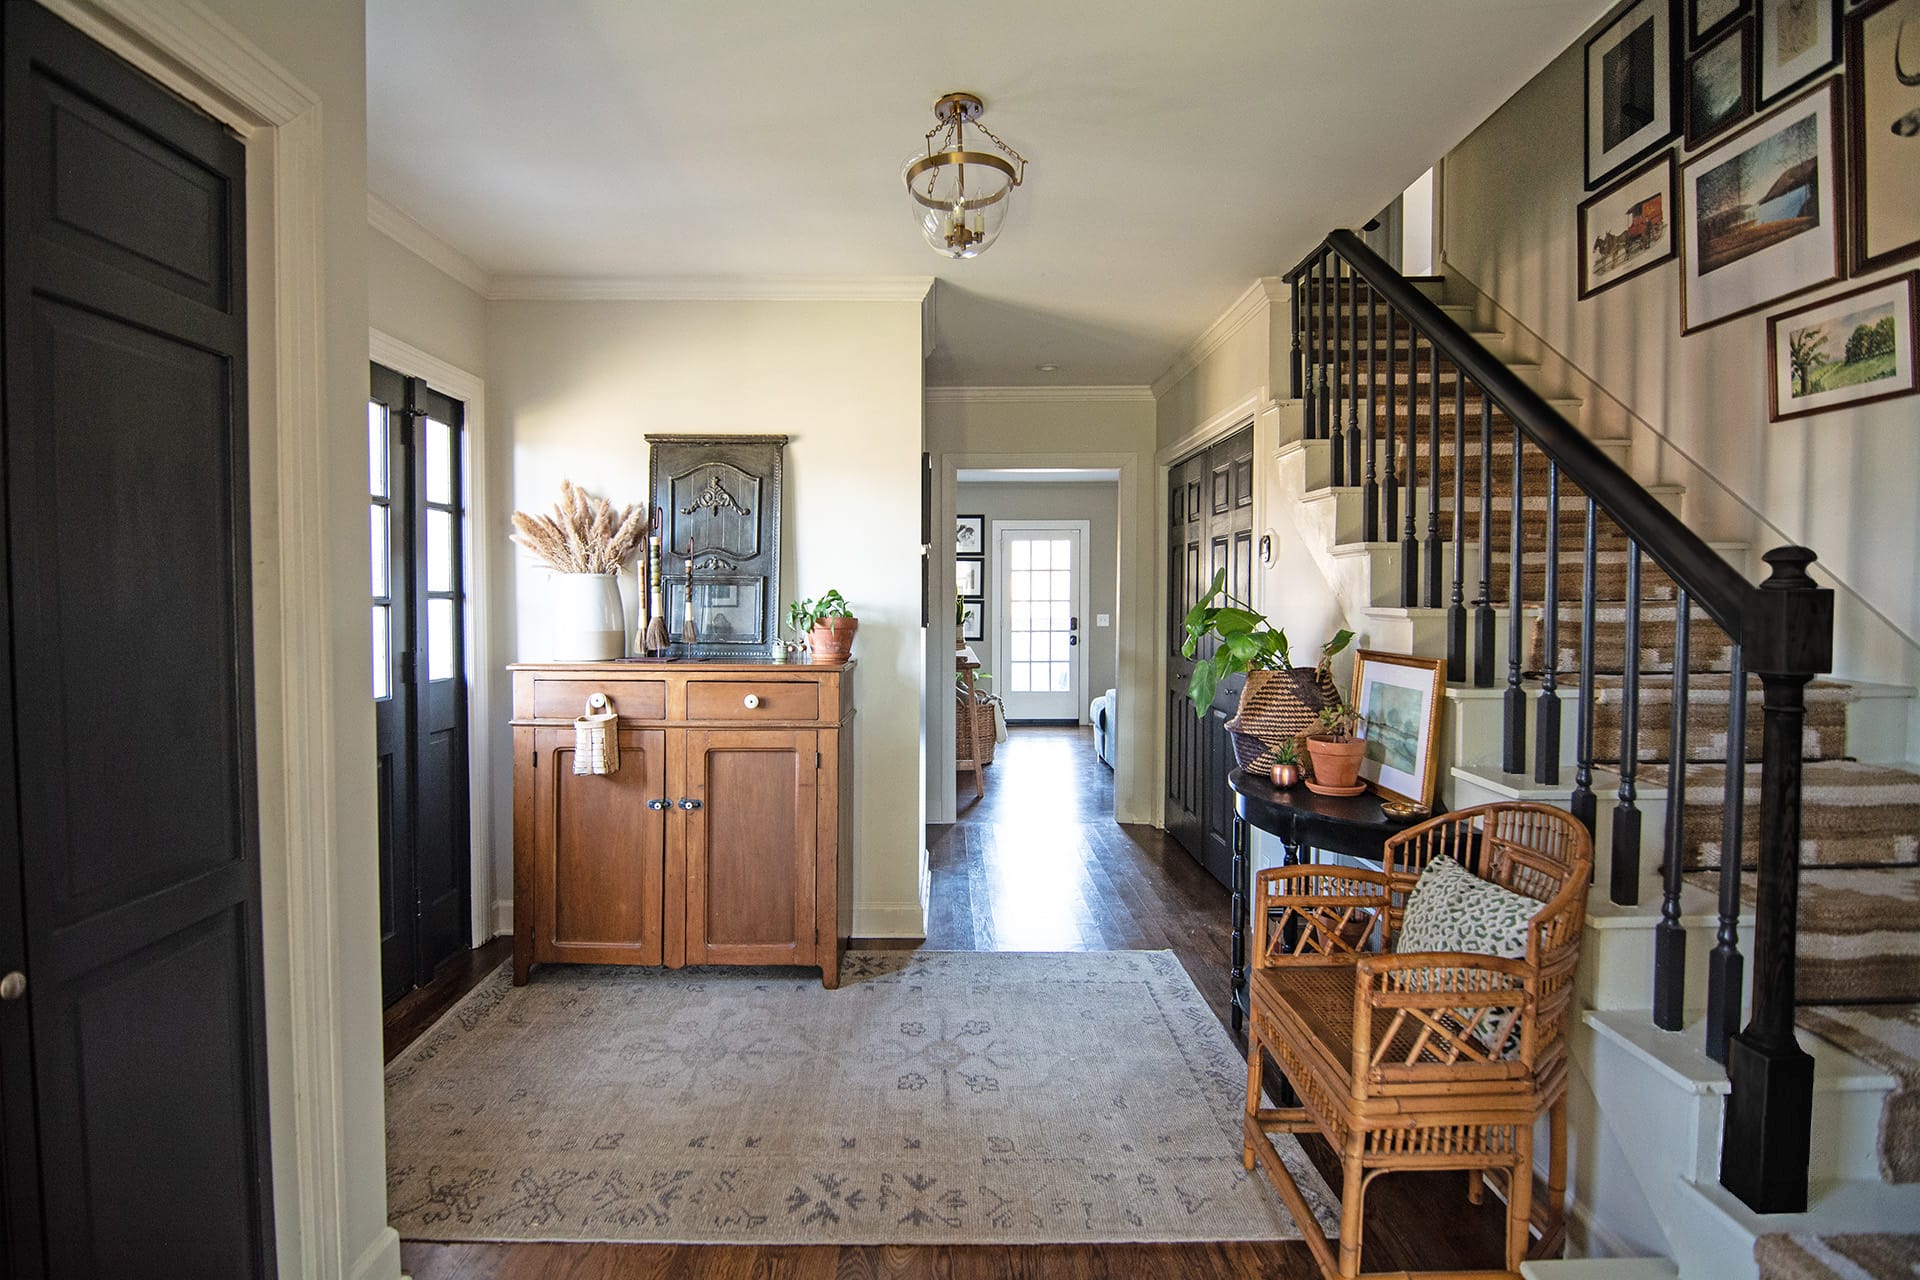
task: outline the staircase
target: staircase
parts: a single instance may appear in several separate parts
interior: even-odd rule
[[[1745,544],[1706,541],[1686,525],[1683,488],[1634,482],[1630,441],[1580,435],[1581,387],[1547,386],[1468,297],[1449,300],[1445,281],[1405,281],[1347,233],[1337,232],[1290,274],[1298,438],[1281,447],[1282,491],[1327,538],[1312,550],[1367,645],[1449,658],[1442,798],[1451,808],[1514,797],[1567,805],[1594,828],[1599,866],[1580,983],[1588,1011],[1575,1047],[1595,1150],[1574,1187],[1600,1253],[1636,1243],[1606,1239],[1609,1214],[1680,1264],[1681,1277],[1755,1274],[1754,1241],[1761,1235],[1920,1231],[1920,775],[1905,766],[1907,705],[1914,691],[1826,677],[1833,599],[1805,574],[1813,553],[1794,547],[1767,553],[1772,576],[1756,591],[1743,572]],[[1608,1165],[1633,1177],[1605,1185]]]

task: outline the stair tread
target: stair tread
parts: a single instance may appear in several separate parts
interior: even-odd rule
[[[1920,936],[1911,928],[1920,915],[1920,865],[1890,867],[1854,868],[1806,867],[1799,872],[1799,902],[1795,976],[1798,1001],[1804,1004],[1843,1004],[1870,1001],[1920,1001]],[[1756,895],[1755,877],[1745,876],[1740,887],[1745,904],[1752,906]],[[1713,873],[1696,873],[1696,883],[1718,879]]]
[[[1891,1183],[1920,1183],[1920,1097],[1920,1002],[1866,1006],[1808,1005],[1797,1010],[1797,1024],[1894,1076],[1898,1084],[1884,1105],[1879,1156],[1882,1176]]]
[[[1802,867],[1844,874],[1886,864],[1920,866],[1920,772],[1847,760],[1808,761],[1802,769]],[[1722,854],[1721,814],[1725,803],[1726,765],[1704,764],[1687,767],[1687,855],[1690,867],[1718,868]],[[1742,847],[1753,850],[1758,826],[1761,765],[1750,762],[1745,769],[1743,813],[1747,835]],[[1668,767],[1656,765],[1642,773],[1653,785],[1666,786]],[[1914,965],[1920,972],[1920,950],[1915,951]]]

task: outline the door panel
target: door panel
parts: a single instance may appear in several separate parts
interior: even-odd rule
[[[574,775],[574,736],[569,730],[545,729],[536,732],[537,778],[535,821],[555,852],[541,867],[548,880],[537,886],[538,913],[533,959],[542,962],[661,964],[667,810],[650,808],[648,802],[666,800],[666,731],[619,729],[620,767],[613,775]]]
[[[1086,533],[1080,526],[1041,524],[996,524],[995,606],[999,662],[1003,669],[999,687],[1009,720],[1081,720],[1085,678],[1078,626],[1086,603]]]
[[[688,894],[686,944],[687,963],[811,964],[815,963],[818,739],[817,731],[690,731],[686,731],[686,797],[698,807],[680,810],[685,822]]]
[[[269,1177],[253,707],[244,313],[244,148],[224,130],[35,5],[4,6],[5,144],[4,617],[0,617],[0,722],[0,968],[28,974],[26,997],[0,1004],[0,1123],[5,1133],[4,1274],[22,1277],[272,1276],[274,1268]]]

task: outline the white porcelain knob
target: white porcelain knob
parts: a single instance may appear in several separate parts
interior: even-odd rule
[[[743,704],[746,709],[756,709],[760,704],[760,699],[757,694],[748,693],[743,700]]]

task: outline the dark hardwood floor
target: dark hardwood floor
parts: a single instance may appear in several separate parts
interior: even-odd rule
[[[1053,950],[1172,949],[1226,1026],[1229,894],[1163,831],[1113,822],[1113,775],[1093,755],[1090,729],[1015,728],[988,769],[986,797],[974,799],[968,775],[961,778],[960,821],[930,830],[931,904],[926,947],[938,950]],[[1063,1246],[843,1246],[807,1247],[532,1244],[405,1244],[403,1259],[413,1280],[891,1280],[1104,1280],[1110,1277],[1268,1277],[1274,1280],[1308,1280],[1319,1275],[1305,1246],[1297,1242]],[[1376,1182],[1368,1194],[1365,1265],[1370,1269],[1495,1267],[1502,1260],[1503,1208],[1493,1197],[1479,1207],[1468,1204],[1464,1174],[1399,1174]],[[507,954],[500,939],[465,960],[449,963],[430,986],[405,998],[387,1014],[389,1059]],[[1326,1145],[1309,1138],[1306,1148],[1337,1188],[1338,1169]]]

